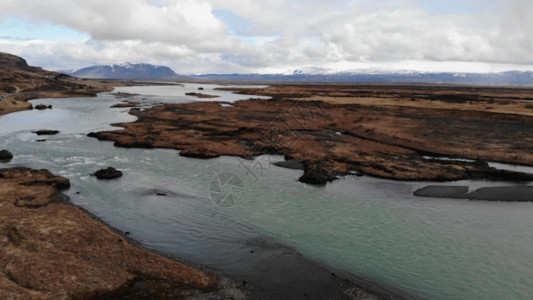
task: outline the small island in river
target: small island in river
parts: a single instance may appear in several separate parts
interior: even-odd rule
[[[533,100],[533,90],[524,88],[504,88],[416,85],[342,85],[320,84],[280,85],[263,88],[228,88],[235,92],[273,97],[271,100],[246,100],[233,103],[230,107],[214,102],[160,105],[147,110],[132,110],[131,114],[138,117],[137,122],[117,124],[125,129],[89,134],[103,140],[112,140],[119,147],[154,147],[179,149],[182,156],[208,158],[224,155],[251,157],[263,154],[279,154],[302,165],[305,172],[299,181],[321,185],[347,174],[357,174],[398,180],[425,181],[445,181],[469,179],[483,179],[529,181],[533,179],[533,175],[496,169],[489,166],[487,162],[502,162],[512,164],[533,165],[533,106],[525,100]]]

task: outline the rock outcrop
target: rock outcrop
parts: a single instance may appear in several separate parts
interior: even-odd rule
[[[98,177],[96,178],[99,179],[112,179],[117,178],[122,176],[123,174],[120,170],[116,170],[116,169],[112,167],[108,167],[108,168],[100,170],[90,175]]]
[[[13,158],[13,154],[10,151],[6,150],[1,150],[0,153],[0,161],[12,160],[11,159]]]
[[[41,104],[43,103],[37,105],[33,108],[39,110],[52,109],[52,105],[48,105],[48,106],[44,104]]]
[[[42,130],[33,131],[33,133],[34,133],[40,136],[41,135],[55,135],[59,133],[59,131],[55,130],[42,129]]]

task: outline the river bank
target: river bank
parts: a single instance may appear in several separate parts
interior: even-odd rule
[[[222,274],[210,273],[184,265],[153,250],[144,248],[140,243],[128,237],[129,233],[125,233],[113,228],[86,210],[73,206],[60,191],[71,187],[67,178],[55,176],[46,170],[36,170],[20,168],[0,169],[0,205],[1,209],[0,246],[3,268],[0,273],[0,297],[5,298],[50,299],[115,299],[119,297],[133,297],[137,299],[176,299],[201,297],[211,299],[281,299],[414,299],[402,292],[340,270],[336,271],[304,257],[294,249],[281,245],[274,240],[260,239],[249,241],[250,252],[255,258],[248,261],[246,268],[255,270],[242,277],[238,283]],[[48,275],[42,279],[43,272]]]
[[[215,276],[152,253],[134,247],[122,237],[73,206],[64,204],[59,191],[70,186],[68,179],[55,176],[45,170],[33,170],[24,168],[0,169],[0,206],[1,222],[0,246],[2,266],[0,285],[0,294],[3,298],[52,299],[72,299],[113,298],[114,296],[125,295],[143,298],[171,298],[209,293],[218,289],[218,282]]]

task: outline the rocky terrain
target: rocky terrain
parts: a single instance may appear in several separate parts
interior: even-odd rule
[[[414,85],[322,85],[277,85],[262,89],[252,88],[230,89],[241,93],[271,96],[273,100],[253,100],[239,101],[226,108],[216,102],[161,105],[146,111],[137,109],[130,111],[140,119],[134,123],[118,124],[125,129],[89,134],[102,140],[113,140],[118,147],[156,147],[180,149],[183,156],[206,158],[228,155],[248,157],[264,154],[282,154],[287,160],[299,162],[305,170],[299,181],[315,184],[324,184],[344,174],[356,173],[391,179],[443,181],[467,179],[532,180],[533,175],[497,170],[488,166],[487,160],[516,164],[533,165],[533,103],[533,89]]]
[[[25,101],[38,98],[74,97],[95,96],[97,92],[110,91],[115,85],[126,85],[126,83],[110,82],[102,82],[82,80],[55,72],[50,72],[38,67],[29,66],[25,60],[17,56],[0,52],[0,115],[22,110],[31,109],[32,105]]]
[[[135,247],[129,243],[127,239],[116,233],[76,207],[64,203],[64,197],[58,191],[69,186],[68,179],[55,176],[45,170],[34,170],[24,168],[0,169],[0,299],[180,299],[212,293],[218,289],[218,279],[214,276],[175,261]]]

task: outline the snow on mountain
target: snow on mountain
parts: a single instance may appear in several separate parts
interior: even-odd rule
[[[184,77],[177,74],[171,69],[165,66],[157,66],[149,64],[136,64],[125,62],[121,62],[113,65],[96,65],[81,69],[74,72],[66,73],[76,77],[94,79],[178,79]]]

